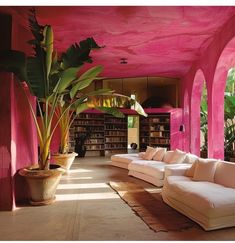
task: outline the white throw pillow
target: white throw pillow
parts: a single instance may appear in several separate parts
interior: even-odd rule
[[[216,169],[217,161],[214,159],[202,159],[200,157],[196,163],[194,174],[192,179],[195,181],[203,181],[214,182],[214,177]]]
[[[190,168],[187,169],[185,173],[185,176],[189,177],[193,177],[194,175],[195,170],[197,162],[198,161],[195,161]]]
[[[192,164],[198,160],[198,156],[195,155],[190,153],[187,153],[185,158],[183,162],[184,163]]]
[[[154,147],[147,146],[146,152],[145,153],[143,157],[143,159],[148,160],[152,160],[153,158],[153,157],[157,151],[157,148],[152,148]]]
[[[171,157],[170,158],[166,163],[172,164],[176,164],[181,163],[185,160],[186,154],[187,153],[180,150],[176,149],[173,153]]]
[[[174,153],[174,151],[170,151],[172,150],[168,151],[167,151],[164,156],[162,161],[166,163],[170,163],[168,162],[171,161],[171,159]]]
[[[163,148],[159,147],[158,146],[157,151],[153,157],[153,160],[158,161],[162,161],[163,158],[167,150],[167,148]]]
[[[216,170],[214,179],[215,183],[222,185],[226,187],[233,188],[235,189],[235,182],[234,178],[235,172],[235,163],[233,162],[222,161],[218,161],[218,163],[216,167]]]

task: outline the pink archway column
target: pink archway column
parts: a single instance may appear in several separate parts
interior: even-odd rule
[[[200,69],[196,72],[192,89],[191,99],[190,110],[190,130],[191,134],[190,139],[190,149],[191,153],[195,154],[199,156],[200,156],[200,108],[203,84],[205,80],[205,77],[202,71]]]
[[[228,71],[228,68],[224,66],[216,69],[215,77],[214,78],[213,83],[208,91],[208,158],[224,159],[224,93]]]
[[[184,104],[183,115],[183,119],[182,121],[185,126],[185,130],[182,135],[182,147],[183,151],[189,152],[189,140],[187,138],[189,137],[190,131],[189,113],[190,108],[188,107],[190,106],[189,99],[188,89],[186,89],[184,93]]]

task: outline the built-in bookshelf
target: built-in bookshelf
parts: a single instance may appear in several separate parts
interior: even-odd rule
[[[148,114],[148,117],[141,117],[140,120],[140,150],[142,151],[146,150],[146,146],[159,147],[157,146],[165,147],[169,149],[170,149],[170,114],[168,113],[159,113],[155,114]]]
[[[137,114],[129,110],[124,110],[125,118],[119,118],[93,110],[90,110],[80,114],[78,118],[76,118],[70,131],[70,150],[74,152],[75,143],[79,136],[89,131],[91,132],[91,136],[87,139],[85,144],[87,148],[86,156],[99,156],[108,155],[116,153],[127,153],[128,139],[127,116],[130,114]],[[160,109],[154,108],[145,110],[149,117],[138,116],[140,117],[139,136],[139,150],[144,151],[148,145],[155,147],[165,147],[168,149],[175,149],[177,148],[182,149],[182,132],[178,131],[182,122],[182,109],[178,108],[170,109]]]
[[[73,124],[74,134],[74,138],[75,142],[80,139],[83,134],[84,136],[88,133],[90,133],[90,135],[88,139],[87,138],[85,142],[86,150],[88,155],[103,155],[104,153],[104,114],[94,113],[81,113],[78,118],[75,119]]]
[[[122,153],[126,153],[127,151],[127,115],[123,118],[117,118],[111,115],[105,114],[105,154]]]

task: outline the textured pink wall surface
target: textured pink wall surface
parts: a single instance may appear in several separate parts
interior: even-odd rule
[[[30,95],[27,89],[25,94],[22,88],[16,81],[12,83],[11,90],[12,96],[11,102],[12,106],[11,111],[12,131],[11,149],[12,161],[12,175],[14,178],[14,190],[15,200],[18,202],[26,200],[28,195],[27,194],[28,190],[24,179],[18,174],[18,170],[24,167],[37,163],[37,136],[32,115],[31,114],[26,96],[28,94],[29,100],[32,104],[35,104],[35,99]]]
[[[0,210],[10,210],[14,207],[13,196],[13,185],[12,176],[11,153],[11,111],[10,92],[10,88],[9,81],[11,78],[11,74],[1,73],[0,76],[1,85],[0,94],[0,107],[1,105],[0,114],[0,144]]]
[[[198,69],[195,75],[195,76],[192,89],[191,98],[191,105],[190,110],[191,114],[190,133],[190,152],[199,156],[200,154],[200,129],[195,129],[195,124],[199,125],[200,127],[200,108],[202,92],[203,87],[205,80],[204,74],[203,74],[202,70]]]
[[[31,115],[25,95],[21,87],[13,80],[13,76],[9,74],[1,74],[0,79],[2,85],[0,99],[1,108],[0,113],[0,135],[1,139],[0,150],[0,186],[1,190],[0,197],[0,210],[10,210],[14,209],[17,201],[22,201],[26,199],[27,195],[26,182],[18,174],[19,169],[37,162],[37,140],[36,133]],[[34,102],[33,98],[30,99]]]
[[[23,201],[27,197],[26,182],[18,174],[19,169],[37,162],[37,139],[36,132],[30,112],[27,100],[22,88],[17,81],[13,79],[13,75],[6,73],[1,73],[0,76],[1,87],[0,92],[0,107],[1,105],[0,114],[0,166],[0,210],[11,210],[15,208],[17,201]],[[25,43],[21,44],[21,39],[19,33],[27,35],[27,32],[19,26],[17,20],[13,19],[12,32],[12,47],[16,49],[25,49]],[[35,99],[29,95],[29,99],[34,107],[35,104]],[[25,93],[28,93],[27,89]]]

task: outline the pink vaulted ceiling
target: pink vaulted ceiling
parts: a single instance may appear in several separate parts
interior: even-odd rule
[[[112,6],[107,7],[103,6],[71,7],[42,7],[36,7],[38,19],[41,24],[51,24],[54,30],[55,46],[59,51],[63,51],[70,45],[90,36],[94,37],[99,45],[105,45],[105,48],[92,53],[94,61],[93,65],[100,64],[104,66],[103,76],[108,77],[123,77],[156,76],[181,77],[185,75],[199,55],[211,42],[215,33],[235,14],[235,7],[162,7],[158,6],[138,7],[132,6],[128,7]],[[25,19],[27,18],[27,7],[11,7],[13,13],[18,14]],[[120,65],[120,58],[127,58],[128,64],[124,65]]]

